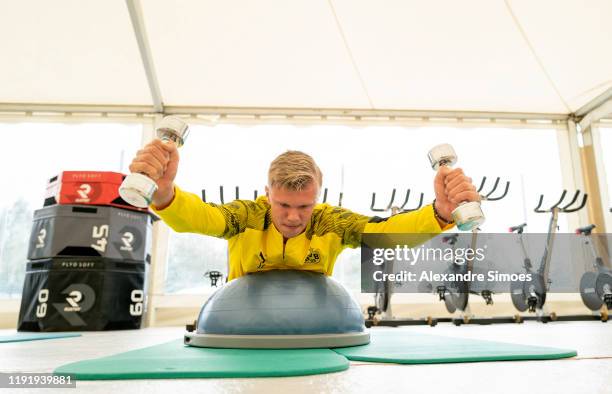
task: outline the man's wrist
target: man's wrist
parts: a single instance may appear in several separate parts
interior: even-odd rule
[[[161,196],[155,196],[158,197],[153,199],[153,207],[157,210],[162,210],[166,208],[170,205],[171,205],[174,200],[175,196],[175,189],[173,184],[172,187],[169,192],[165,193]],[[159,191],[155,194],[159,193]]]
[[[442,225],[446,226],[454,223],[454,221],[452,218],[452,214],[450,219],[447,219],[441,215],[439,211],[436,206],[436,200],[435,198],[432,204],[434,216],[440,223]]]

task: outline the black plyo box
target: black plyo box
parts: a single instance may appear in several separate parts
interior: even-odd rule
[[[147,213],[126,210],[113,207],[66,205],[55,205],[35,211],[27,256],[29,260],[45,259],[60,256],[96,256],[114,259],[120,259],[150,262],[150,252],[152,241],[152,216]]]
[[[148,264],[143,262],[114,260],[97,257],[58,258],[28,262],[24,285],[18,324],[18,331],[81,331],[123,329],[137,329],[141,327],[142,319],[146,309],[146,277]]]

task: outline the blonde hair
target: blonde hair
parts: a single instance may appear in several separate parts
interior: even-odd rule
[[[270,165],[268,176],[268,187],[278,186],[290,190],[301,191],[314,181],[320,190],[322,185],[322,173],[312,157],[305,153],[298,151],[289,150],[274,159]]]

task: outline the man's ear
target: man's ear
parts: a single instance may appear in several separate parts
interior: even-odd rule
[[[269,198],[269,188],[266,184],[265,189],[265,193],[267,198]]]

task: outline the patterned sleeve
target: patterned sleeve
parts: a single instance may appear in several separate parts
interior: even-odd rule
[[[229,203],[220,205],[204,202],[195,194],[183,191],[175,186],[175,197],[172,203],[164,209],[160,210],[153,209],[162,219],[167,224],[175,231],[196,233],[228,239],[244,231],[246,227],[263,228],[269,221],[269,216],[267,208],[264,203],[242,200],[236,200]]]
[[[322,236],[329,232],[335,233],[342,239],[342,243],[347,247],[356,248],[361,246],[362,233],[420,233],[437,234],[448,229],[452,228],[453,225],[441,228],[433,215],[431,204],[416,211],[403,213],[386,218],[362,215],[343,208],[337,207],[326,206],[317,213],[317,226],[313,229],[317,236]]]
[[[221,237],[227,239],[231,238],[236,235],[243,232],[247,228],[262,230],[268,226],[271,220],[267,207],[258,200],[257,202],[246,200],[237,200],[223,205],[209,204],[213,207],[219,209],[225,221],[225,227]]]
[[[361,242],[361,236],[366,225],[372,218],[364,215],[359,214],[343,208],[330,206],[326,204],[322,204],[321,209],[316,211],[313,215],[313,222],[316,225],[312,227],[313,234],[322,237],[329,233],[334,233],[342,240],[342,244],[354,248],[359,247]]]

